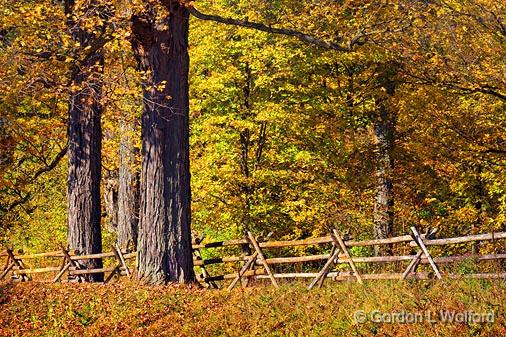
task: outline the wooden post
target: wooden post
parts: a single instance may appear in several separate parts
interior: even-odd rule
[[[6,269],[8,267],[10,260],[10,258],[8,254],[4,256],[8,257],[7,258],[3,268],[2,267],[2,271]],[[2,253],[1,251],[0,254]]]
[[[275,278],[257,242],[255,238],[252,233],[248,231],[248,237],[255,250],[258,254],[259,259],[263,266],[264,266],[265,270],[269,276],[273,285],[277,288],[279,287]]]
[[[203,263],[200,267],[202,274],[204,278],[204,281],[209,288],[217,289],[219,288],[215,281],[207,281],[206,278],[210,276],[204,264]],[[193,253],[194,257],[198,260],[202,260],[202,255],[201,257],[200,249],[196,248],[197,249],[193,249]]]
[[[114,268],[108,276],[104,281],[104,283],[108,283],[115,275],[121,276],[121,268],[123,267],[127,276],[130,276],[130,272],[126,264],[120,249],[114,246],[112,247],[114,255],[118,261],[118,262]]]
[[[58,281],[67,269],[71,269],[69,268],[72,267],[76,270],[82,269],[81,268],[80,264],[76,261],[72,260],[71,256],[68,250],[62,245],[62,252],[64,256],[68,262],[66,268],[65,268],[57,275],[58,277],[53,280],[54,282]],[[74,275],[78,281],[78,282],[82,282],[83,281],[83,277],[79,275]]]
[[[16,259],[16,258],[12,250],[13,249],[7,248],[7,253],[14,264],[11,268],[18,267],[18,270],[25,269],[25,267],[21,259]],[[19,277],[21,281],[28,281],[31,279],[28,275],[24,274],[20,274]],[[18,276],[14,271],[13,273],[13,277]]]
[[[259,246],[263,243],[269,240],[273,234],[273,232],[269,232],[264,238],[263,235],[263,234],[255,240],[259,243]],[[243,288],[244,288],[248,287],[251,281],[252,277],[253,276],[247,276],[243,283],[242,284]],[[255,263],[253,263],[249,268],[247,272],[246,273],[247,275],[250,271],[254,276],[255,264]],[[269,263],[268,259],[267,258],[266,262]]]
[[[131,274],[129,269],[122,254],[121,249],[117,245],[115,249],[113,246],[113,249],[117,258],[118,258],[122,266],[124,267],[126,275],[129,276]]]
[[[413,239],[415,242],[420,248],[421,249],[428,260],[438,279],[442,279],[442,277],[439,271],[437,266],[431,256],[420,235],[417,229],[414,226],[410,228],[413,233]]]
[[[400,278],[400,280],[404,280],[408,277],[410,273],[415,271],[418,265],[420,264],[422,255],[423,255],[423,250],[420,249],[417,253],[413,258],[408,266]],[[425,238],[430,239],[428,238],[433,238],[434,234],[436,233],[437,229],[429,229],[425,234]],[[422,239],[423,241],[423,236]]]
[[[52,281],[52,283],[54,283],[58,282],[65,272],[70,268],[72,264],[71,263],[67,263],[61,268],[59,272]]]
[[[237,283],[242,277],[242,276],[249,268],[255,261],[258,255],[258,253],[256,250],[251,256],[249,260],[245,263],[237,275],[230,284],[227,289],[230,290],[234,288],[234,287]]]
[[[121,273],[120,266],[118,265],[117,264],[108,276],[104,281],[105,284],[109,282],[116,274],[120,275]]]
[[[423,251],[421,250],[419,250],[415,256],[413,258],[408,266],[404,272],[401,277],[401,280],[405,280],[408,275],[414,270],[421,260],[421,255],[422,257]]]
[[[253,276],[246,276],[246,279],[243,279],[242,282],[242,287],[244,288],[248,287],[251,281],[252,277]],[[252,264],[251,264],[246,273],[247,275],[248,273],[249,272],[253,272],[255,269],[255,263],[254,263]]]
[[[350,254],[349,253],[347,248],[344,242],[335,228],[332,230],[333,238],[335,238],[336,239],[338,244],[346,258],[350,259],[349,260],[349,264],[354,273],[355,276],[357,280],[360,284],[364,284],[361,277],[358,271]]]
[[[13,267],[14,265],[14,263],[10,261],[11,259],[9,254],[7,254],[7,257],[5,265],[1,272],[0,276],[0,280],[2,280]],[[7,253],[7,247],[5,247],[5,252]]]
[[[205,236],[204,234],[198,237],[192,232],[192,255],[194,262],[197,261],[203,261],[203,259],[199,248],[194,248],[195,246],[199,244],[204,240]],[[201,266],[200,264],[201,275],[196,275],[198,280],[199,276],[200,277],[202,278],[206,288],[211,288],[218,289],[217,284],[213,281],[209,281],[210,274],[208,273],[204,263],[203,262]]]
[[[70,262],[67,262],[67,259],[64,253],[62,253],[62,262],[60,266],[60,269],[57,275],[53,278],[52,283],[56,283],[61,277],[68,269],[71,265]]]
[[[7,261],[7,265],[0,276],[0,280],[2,280],[15,265],[15,262],[11,262],[9,265],[10,259],[11,261],[10,256],[8,256]]]
[[[336,259],[337,259],[340,252],[340,248],[338,247],[337,246],[334,252],[329,258],[326,262],[324,266],[313,280],[309,286],[308,285],[308,290],[311,290],[320,280],[322,278],[326,277],[326,275],[331,266],[334,264]]]

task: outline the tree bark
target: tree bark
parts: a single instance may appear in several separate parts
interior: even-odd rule
[[[376,140],[375,159],[375,175],[376,183],[375,188],[374,211],[374,237],[377,239],[382,239],[390,237],[393,233],[394,219],[394,202],[393,179],[394,161],[392,154],[394,148],[395,132],[395,123],[393,119],[389,114],[387,108],[382,104],[379,109],[380,117],[373,125]],[[379,255],[391,253],[389,247],[385,245],[384,247],[376,246],[376,254]]]
[[[8,131],[7,125],[7,121],[2,117],[0,117],[0,170],[12,162],[12,156],[14,147],[12,143],[12,138]]]
[[[104,59],[102,52],[99,50],[86,55],[83,60],[75,61],[70,73],[71,89],[69,105],[68,138],[69,142],[68,151],[68,244],[70,249],[77,249],[80,254],[93,254],[102,252],[101,231],[101,200],[100,192],[101,170],[101,123],[102,107],[100,101],[102,93],[102,79]],[[74,41],[79,43],[82,48],[91,45],[95,38],[94,34],[85,31],[72,17],[75,1],[67,0],[64,5],[69,18],[67,24]],[[80,261],[86,268],[102,268],[102,263],[101,259]],[[84,276],[87,281],[103,281],[103,272]]]
[[[132,17],[132,46],[140,68],[147,78],[143,83],[142,144],[142,163],[140,193],[141,197],[138,251],[138,275],[141,281],[150,284],[161,284],[169,282],[192,282],[195,278],[193,267],[190,222],[190,182],[189,159],[189,119],[188,74],[189,70],[188,33],[189,14],[187,9],[177,1],[172,0],[162,2],[170,14],[162,19],[157,18],[156,9],[150,5],[142,15]]]
[[[397,114],[392,108],[391,99],[395,92],[397,84],[396,76],[399,69],[399,64],[393,62],[378,65],[378,82],[381,94],[376,97],[376,113],[373,119],[373,125],[375,140],[375,193],[373,218],[374,224],[374,237],[377,239],[382,239],[390,237],[393,233],[394,225],[394,189],[393,180],[394,162],[393,153],[395,145]],[[387,255],[391,254],[391,247],[385,246],[376,246],[375,250],[377,255]]]
[[[102,175],[103,187],[103,199],[105,211],[105,214],[107,218],[107,223],[109,231],[117,232],[118,222],[118,170],[115,169],[111,171],[107,171]]]
[[[117,235],[117,242],[120,247],[125,247],[131,244],[135,250],[137,246],[138,229],[139,209],[139,175],[135,167],[135,159],[137,151],[134,145],[133,135],[135,131],[135,127],[132,121],[128,121],[123,118],[120,122],[120,128],[121,136],[119,152],[120,163],[119,168],[118,210]]]

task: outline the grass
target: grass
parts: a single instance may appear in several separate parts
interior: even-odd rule
[[[193,289],[185,286],[167,286],[149,287],[130,282],[105,285],[83,284],[46,284],[30,282],[24,284],[0,283],[0,336],[169,336],[393,336],[506,336],[506,321],[504,315],[506,299],[506,281],[462,281],[402,282],[372,281],[364,284],[327,282],[322,289],[307,291],[302,283],[283,284],[279,289],[260,285],[245,289],[237,289],[233,291]],[[397,324],[374,322],[369,319],[359,325],[354,318],[354,314],[358,309],[370,314],[376,310],[383,313],[431,313],[433,318],[437,318],[441,309],[453,312],[493,312],[495,322],[491,323],[424,321],[413,324]]]

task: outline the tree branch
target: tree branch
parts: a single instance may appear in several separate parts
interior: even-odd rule
[[[44,167],[40,168],[38,171],[37,170],[32,178],[32,180],[38,179],[37,178],[44,173],[48,172],[55,168],[61,160],[66,154],[67,152],[68,146],[65,146],[55,157],[49,164]]]
[[[43,174],[52,170],[58,165],[61,160],[67,153],[68,146],[65,146],[55,157],[50,163],[36,171],[35,174],[31,177],[31,181],[33,181]],[[9,205],[4,205],[0,204],[0,211],[5,213],[11,211],[18,206],[23,205],[31,199],[31,194],[30,192],[21,197],[21,192],[17,192],[19,199],[13,202]]]
[[[227,18],[216,15],[211,15],[205,14],[199,11],[193,6],[189,6],[188,9],[191,15],[201,20],[212,21],[229,25],[232,25],[244,27],[279,35],[293,36],[306,43],[312,44],[322,48],[346,52],[350,51],[353,45],[347,46],[332,42],[328,42],[314,36],[306,34],[296,30],[280,28],[276,28],[260,23]]]

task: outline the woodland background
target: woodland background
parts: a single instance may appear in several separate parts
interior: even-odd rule
[[[202,12],[301,31],[343,47],[342,51],[319,47],[292,37],[190,18],[190,148],[192,199],[192,230],[213,239],[238,238],[246,228],[257,233],[272,231],[275,238],[293,239],[326,234],[332,226],[357,238],[371,238],[385,224],[393,226],[390,234],[407,233],[410,225],[437,227],[443,235],[462,234],[506,230],[506,50],[505,5],[499,1],[324,1],[202,0],[194,4]],[[66,241],[67,123],[68,116],[69,68],[87,49],[72,40],[65,26],[65,14],[59,1],[20,1],[0,0],[0,242],[35,252],[56,248]],[[107,18],[110,22],[105,49],[103,101],[102,228],[104,246],[112,245],[125,203],[120,191],[122,180],[136,185],[140,169],[140,123],[143,73],[138,70],[131,50],[128,19],[137,4],[136,0]],[[127,205],[135,205],[135,199],[127,199]]]

